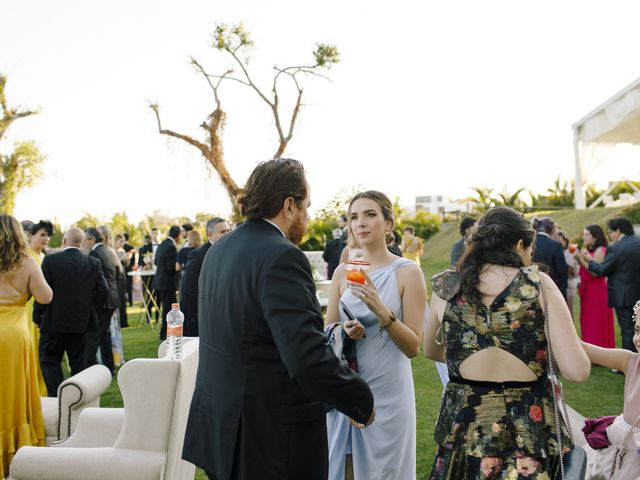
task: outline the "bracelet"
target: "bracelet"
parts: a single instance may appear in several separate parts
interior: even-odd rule
[[[389,318],[388,322],[384,324],[380,324],[379,330],[382,332],[382,330],[386,329],[392,325],[397,319],[397,318],[394,312],[390,311]]]

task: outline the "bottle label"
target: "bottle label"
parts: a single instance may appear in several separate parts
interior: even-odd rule
[[[179,325],[168,325],[167,328],[167,336],[177,336],[182,337],[183,335],[183,325],[181,324]]]

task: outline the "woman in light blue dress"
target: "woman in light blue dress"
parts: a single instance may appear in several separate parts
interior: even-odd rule
[[[384,480],[411,480],[416,478],[416,428],[415,399],[410,358],[418,354],[426,308],[426,288],[422,272],[419,267],[409,260],[398,257],[388,252],[386,239],[394,225],[391,201],[382,192],[368,191],[354,196],[349,207],[350,229],[364,249],[364,260],[370,264],[364,285],[347,281],[344,263],[338,267],[333,276],[326,320],[327,324],[341,321],[346,334],[356,342],[357,370],[368,383],[374,395],[375,421],[364,429],[334,409],[327,413],[327,421],[329,448],[329,479]],[[345,310],[353,314],[356,320],[349,320]]]

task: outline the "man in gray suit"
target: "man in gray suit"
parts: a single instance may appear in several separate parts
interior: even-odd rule
[[[576,258],[581,265],[597,276],[606,276],[608,280],[608,303],[610,307],[615,308],[616,314],[622,337],[623,348],[635,352],[636,350],[633,341],[634,332],[633,309],[634,303],[640,299],[640,240],[635,234],[632,224],[627,218],[621,217],[608,220],[609,235],[612,241],[608,248],[603,263],[597,263],[581,253],[576,253]]]
[[[96,355],[99,347],[102,363],[114,374],[114,363],[110,331],[110,326],[112,314],[119,306],[119,297],[116,278],[117,265],[115,256],[111,254],[103,243],[103,237],[98,229],[91,227],[85,230],[84,247],[89,250],[89,256],[98,259],[101,264],[102,272],[107,283],[108,291],[105,300],[97,308],[98,321],[97,330],[89,334],[87,341],[87,366],[91,366],[97,363]]]

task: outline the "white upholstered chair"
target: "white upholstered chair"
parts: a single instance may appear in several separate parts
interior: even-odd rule
[[[71,377],[62,382],[58,388],[57,397],[41,397],[41,401],[45,425],[46,445],[49,446],[54,442],[65,439],[74,431],[79,414],[87,407],[100,407],[100,395],[108,389],[112,379],[109,369],[102,365],[94,365]]]
[[[163,359],[136,359],[128,361],[119,371],[118,380],[124,403],[124,409],[96,408],[85,409],[79,417],[75,430],[69,438],[49,448],[35,447],[23,447],[16,454],[10,468],[10,478],[14,480],[33,480],[37,479],[60,480],[111,480],[115,478],[125,480],[192,480],[195,474],[195,466],[181,459],[181,455],[187,418],[197,372],[199,340],[185,341],[183,358],[179,361]]]

